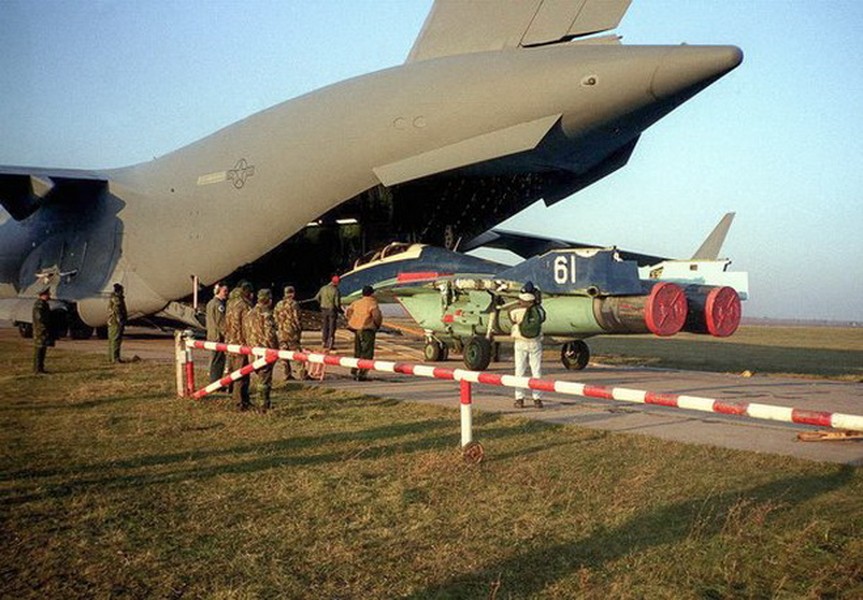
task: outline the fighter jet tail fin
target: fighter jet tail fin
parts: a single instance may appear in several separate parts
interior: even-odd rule
[[[723,244],[735,215],[734,211],[725,214],[691,258],[691,260],[717,260]]]
[[[543,45],[567,41],[614,29],[619,23],[632,0],[508,0],[504,2],[466,2],[462,0],[436,0],[406,61],[411,62],[446,56],[519,47]]]

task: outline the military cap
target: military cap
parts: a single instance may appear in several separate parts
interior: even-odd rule
[[[286,295],[295,293],[295,289],[294,286],[289,285],[284,287],[284,294]]]
[[[251,283],[249,281],[245,280],[241,280],[237,285],[237,287],[249,293],[253,292],[253,287]]]
[[[258,301],[271,300],[273,295],[269,289],[260,289],[257,293],[257,297]]]

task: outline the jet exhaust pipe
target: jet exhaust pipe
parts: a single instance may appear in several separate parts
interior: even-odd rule
[[[741,321],[742,313],[741,302],[737,293],[733,288],[726,286],[711,286],[689,285],[684,290],[688,307],[688,314],[682,330],[686,332],[701,334],[709,334],[715,337],[728,337],[736,331]]]
[[[678,285],[668,282],[660,282],[653,286],[648,294],[635,296],[611,296],[594,299],[593,311],[597,322],[606,333],[652,333],[659,336],[671,336],[680,331],[686,322],[688,310],[686,294]]]

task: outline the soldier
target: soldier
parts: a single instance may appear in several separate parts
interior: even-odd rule
[[[44,366],[45,358],[48,346],[53,346],[53,338],[50,326],[50,310],[48,302],[50,298],[50,289],[45,289],[38,294],[38,298],[33,305],[33,325],[34,357],[33,368],[34,374],[39,374],[46,373]]]
[[[368,359],[373,359],[376,333],[382,323],[382,315],[372,287],[367,285],[362,290],[362,297],[351,304],[347,309],[348,327],[355,332],[354,357]],[[352,374],[358,382],[366,379],[367,370],[361,369],[352,369]]]
[[[257,295],[257,304],[244,316],[244,328],[247,344],[254,347],[277,348],[278,344],[275,322],[272,307],[272,295],[269,289],[260,289]],[[272,383],[273,364],[269,364],[257,370],[256,374],[257,382],[257,399],[265,412],[271,407],[270,394]]]
[[[108,326],[108,359],[110,363],[121,363],[121,347],[124,331],[128,316],[124,296],[124,287],[119,283],[115,283],[113,287],[113,291],[109,298],[107,326]]]
[[[225,340],[226,344],[246,345],[244,321],[247,313],[252,307],[251,301],[253,289],[251,284],[245,280],[240,282],[236,288],[231,291],[226,307],[225,326]],[[244,377],[234,383],[233,390],[233,397],[237,401],[239,409],[243,411],[248,410],[251,406],[249,394],[249,377]],[[247,355],[231,353],[229,360],[229,370],[233,372],[242,368],[248,363]]]
[[[338,287],[340,279],[338,275],[333,275],[330,282],[319,289],[319,290],[313,299],[319,302],[322,314],[322,339],[324,350],[332,350],[334,347],[338,315],[342,310],[340,292]]]
[[[284,298],[274,307],[274,315],[277,327],[278,346],[280,350],[302,351],[301,340],[302,328],[299,305],[295,298],[295,290],[293,286],[285,286],[284,291]],[[300,380],[306,379],[305,364],[299,361],[293,361],[293,366],[296,372],[296,378]],[[292,380],[292,361],[284,361],[286,380]]]
[[[220,343],[225,342],[225,325],[226,303],[228,292],[228,286],[218,282],[214,289],[214,297],[207,303],[206,310],[207,340]],[[224,374],[226,359],[224,352],[216,351],[211,351],[209,370],[210,383],[220,380]]]

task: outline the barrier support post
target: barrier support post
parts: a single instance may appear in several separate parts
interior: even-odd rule
[[[472,383],[463,379],[460,382],[460,405],[461,427],[461,445],[463,457],[466,462],[473,463],[478,463],[484,458],[484,450],[481,444],[473,440],[472,431]]]
[[[471,383],[462,379],[460,383],[460,404],[461,426],[461,446],[465,447],[473,441],[472,436],[472,396]]]
[[[186,381],[184,397],[192,398],[196,390],[195,383],[193,350],[191,347],[184,344],[185,354],[185,377]],[[194,335],[192,331],[188,330],[183,332],[183,339],[193,339]]]
[[[184,333],[180,331],[174,331],[175,345],[175,352],[176,382],[177,396],[180,398],[185,397],[186,391],[184,374],[187,352]]]

